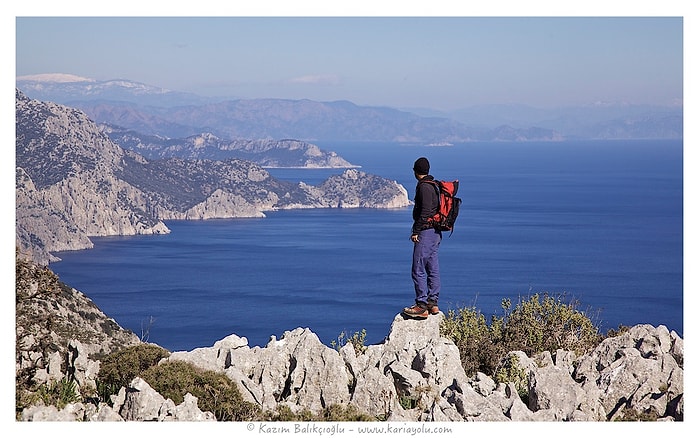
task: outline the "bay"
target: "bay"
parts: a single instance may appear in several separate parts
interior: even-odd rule
[[[431,173],[441,179],[459,179],[462,208],[455,233],[444,236],[440,254],[443,288],[440,305],[443,310],[473,305],[487,315],[501,314],[500,301],[509,297],[513,302],[534,292],[560,294],[580,302],[579,308],[588,311],[602,330],[641,323],[663,324],[683,335],[683,144],[678,141],[597,141],[593,142],[459,144],[448,148],[406,144],[318,143],[323,149],[334,150],[364,171],[399,181],[413,195],[416,183],[411,170],[414,159],[424,155],[431,160]],[[232,333],[248,338],[250,345],[265,345],[270,337],[298,327],[309,327],[327,345],[343,331],[349,334],[366,329],[368,344],[382,341],[395,315],[413,300],[410,266],[412,245],[409,239],[411,208],[387,210],[363,209],[327,209],[267,212],[267,218],[166,222],[172,231],[170,235],[96,238],[93,250],[59,253],[63,261],[50,265],[63,281],[86,294],[107,314],[138,335],[172,351],[207,346]],[[316,184],[341,169],[268,169],[277,178]]]

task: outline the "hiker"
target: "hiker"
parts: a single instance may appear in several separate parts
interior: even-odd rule
[[[420,157],[415,161],[413,169],[415,177],[418,181],[415,194],[413,213],[413,224],[410,238],[414,245],[412,263],[412,276],[415,292],[415,305],[403,309],[402,313],[408,317],[420,319],[427,318],[429,314],[439,314],[438,301],[441,286],[438,257],[438,251],[442,236],[442,232],[431,224],[430,219],[437,213],[439,206],[439,196],[433,184],[425,182],[435,180],[430,174],[430,165],[428,159],[424,157]]]

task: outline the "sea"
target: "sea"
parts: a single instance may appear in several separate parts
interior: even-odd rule
[[[554,296],[586,313],[601,331],[639,324],[663,325],[683,336],[684,284],[683,261],[683,141],[602,140],[598,141],[469,143],[446,146],[389,143],[317,142],[321,148],[335,151],[363,171],[398,181],[414,196],[416,183],[411,166],[422,155],[430,160],[432,173],[437,179],[460,180],[461,211],[454,232],[444,234],[440,248],[442,288],[439,304],[444,313],[464,307],[475,308],[487,316],[504,314],[500,303],[506,298],[515,303],[536,293]],[[382,343],[401,308],[413,304],[414,292],[411,277],[411,207],[396,209],[320,209],[269,211],[265,218],[192,221],[165,221],[172,233],[166,235],[93,238],[94,249],[57,253],[62,260],[49,265],[62,281],[88,295],[103,312],[144,340],[174,351],[206,347],[231,334],[247,338],[249,346],[264,346],[273,338],[299,327],[311,329],[326,346],[344,337],[364,332],[366,344]],[[317,184],[343,169],[267,169],[275,178]]]

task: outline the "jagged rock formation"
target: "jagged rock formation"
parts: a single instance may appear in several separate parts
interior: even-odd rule
[[[110,125],[103,125],[102,128],[113,141],[125,149],[134,151],[149,159],[171,158],[224,160],[230,158],[236,158],[251,161],[264,167],[334,168],[348,168],[357,167],[331,151],[326,151],[311,143],[290,139],[279,140],[265,139],[244,139],[224,140],[210,133],[204,133],[184,138],[175,139],[158,136],[141,134],[131,130],[120,129]]]
[[[567,351],[546,352],[529,359],[523,352],[510,352],[503,365],[517,368],[527,379],[527,396],[521,397],[517,382],[498,383],[482,373],[469,377],[463,371],[456,346],[438,334],[441,315],[424,321],[406,320],[398,314],[385,341],[359,352],[349,343],[338,351],[323,345],[310,329],[300,328],[287,332],[279,339],[272,338],[266,347],[248,348],[246,338],[231,335],[206,348],[174,353],[162,361],[186,361],[204,369],[223,372],[237,383],[247,399],[268,411],[284,405],[295,411],[306,409],[317,412],[330,405],[350,405],[381,420],[394,421],[606,421],[647,416],[652,419],[683,420],[683,340],[662,326],[637,325],[623,335],[605,340],[592,353],[579,357]],[[138,376],[114,398],[114,405],[87,406],[80,403],[70,405],[60,411],[53,407],[31,406],[22,413],[21,420],[138,421],[212,421],[211,413],[199,411],[195,398],[188,394],[181,406],[165,399]]]
[[[266,347],[248,347],[246,339],[232,335],[217,342],[212,347],[172,353],[166,360],[182,360],[206,369],[222,371],[239,384],[249,401],[257,403],[264,409],[273,409],[281,403],[295,410],[305,408],[317,411],[332,404],[353,405],[362,411],[390,421],[598,421],[615,420],[630,412],[649,414],[654,417],[683,420],[683,340],[663,326],[638,325],[618,337],[606,339],[591,353],[577,358],[573,352],[558,351],[529,358],[521,352],[512,352],[516,365],[507,357],[503,366],[516,366],[526,378],[526,399],[522,400],[516,382],[498,383],[486,375],[466,376],[460,362],[457,347],[439,334],[440,316],[423,321],[406,320],[398,314],[384,343],[369,346],[359,355],[351,344],[347,344],[338,352],[322,344],[312,331],[302,328],[287,332],[278,340],[273,337]]]
[[[316,208],[355,207],[392,208],[410,205],[406,190],[398,183],[351,169],[317,187],[277,180],[257,164],[240,159],[214,160],[172,158],[150,161],[132,151],[125,150],[115,144],[82,112],[56,104],[31,100],[17,90],[16,100],[16,240],[22,253],[41,263],[47,263],[56,259],[52,252],[91,248],[90,236],[168,233],[164,220],[251,217],[263,217],[265,211],[294,208]]]

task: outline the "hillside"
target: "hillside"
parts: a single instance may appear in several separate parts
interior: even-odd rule
[[[16,259],[15,355],[16,369],[17,399],[21,400],[25,389],[37,387],[48,382],[76,378],[79,384],[85,383],[85,378],[96,373],[95,365],[88,367],[90,361],[96,361],[111,353],[141,342],[136,334],[124,329],[104,313],[84,294],[63,283],[50,269],[40,266],[18,255]]]
[[[148,159],[160,159],[169,158],[223,160],[231,158],[236,158],[251,161],[263,167],[332,168],[348,168],[357,167],[331,151],[322,150],[316,145],[306,142],[290,139],[277,140],[265,139],[249,140],[245,139],[225,140],[207,132],[184,138],[169,138],[152,135],[145,135],[134,131],[103,125],[103,129],[112,140],[122,148],[136,152]]]

